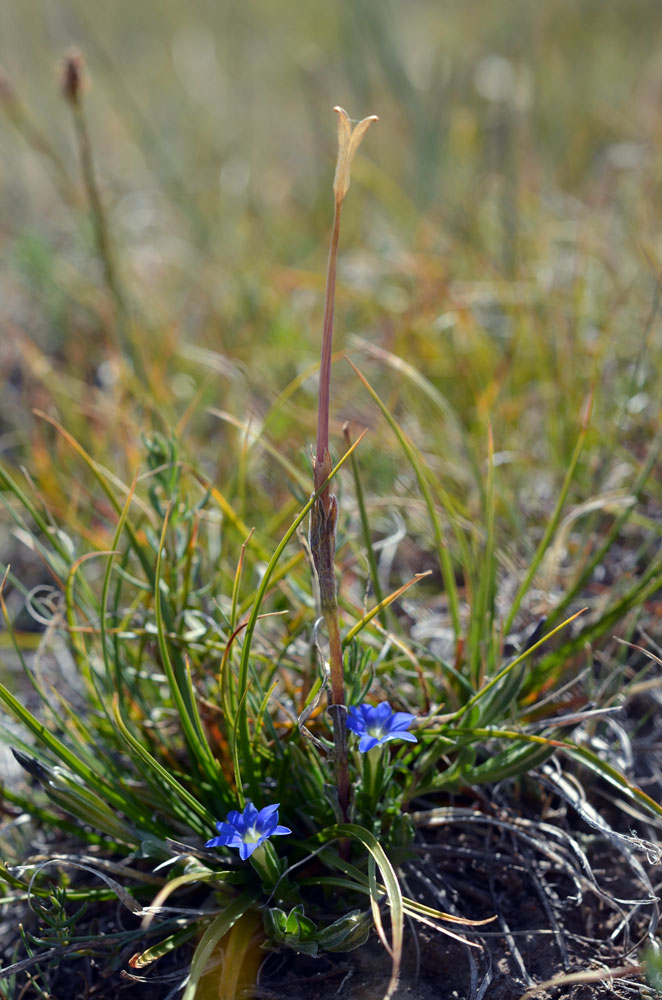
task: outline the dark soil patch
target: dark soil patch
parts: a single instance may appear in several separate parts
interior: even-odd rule
[[[508,814],[501,813],[506,826],[486,829],[477,813],[473,828],[450,822],[421,853],[420,861],[406,865],[405,878],[409,894],[433,906],[477,920],[496,913],[495,922],[472,931],[453,924],[452,929],[481,946],[476,949],[427,930],[406,934],[401,982],[393,1000],[467,1000],[472,997],[488,1000],[518,1000],[532,985],[569,972],[616,969],[637,958],[637,944],[646,936],[652,905],[637,910],[632,904],[615,904],[610,893],[621,899],[646,898],[649,894],[633,875],[631,866],[616,849],[592,837],[586,856],[597,882],[594,890],[580,874],[559,841],[546,844],[534,823],[521,832],[559,856],[559,865],[513,833]],[[363,949],[346,956],[326,956],[315,961],[298,956],[269,959],[263,970],[262,985],[255,994],[256,1000],[333,1000],[380,1000],[388,986],[390,962],[375,934]],[[535,1000],[594,1000],[601,997],[644,997],[636,977],[627,980],[563,986],[535,992]]]

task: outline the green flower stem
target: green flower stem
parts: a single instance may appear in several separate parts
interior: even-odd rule
[[[258,875],[262,883],[264,888],[268,893],[272,892],[281,878],[282,872],[282,867],[274,847],[267,839],[254,850],[249,859],[252,866]]]
[[[363,763],[363,790],[365,798],[365,805],[370,814],[374,815],[380,800],[384,782],[385,760],[385,748],[378,745],[362,755]]]

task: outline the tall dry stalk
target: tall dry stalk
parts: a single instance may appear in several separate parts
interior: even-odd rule
[[[62,68],[61,81],[62,94],[69,105],[72,113],[83,181],[88,200],[96,251],[102,267],[105,286],[113,307],[115,326],[122,347],[130,358],[137,376],[145,384],[149,384],[148,371],[134,332],[126,296],[122,288],[106,216],[98,185],[84,108],[83,95],[86,85],[85,63],[82,54],[75,49],[66,54]]]
[[[349,802],[349,780],[346,737],[343,657],[334,566],[338,502],[327,484],[311,509],[310,545],[319,586],[320,606],[328,632],[331,685],[331,710],[333,719],[338,799],[343,818],[347,818]],[[333,468],[329,450],[329,419],[331,362],[334,316],[336,269],[342,208],[350,183],[351,162],[368,128],[377,116],[364,117],[353,130],[348,114],[341,108],[335,107],[338,118],[338,156],[333,186],[334,200],[334,220],[328,261],[320,374],[316,456],[314,460],[314,491],[321,488]]]

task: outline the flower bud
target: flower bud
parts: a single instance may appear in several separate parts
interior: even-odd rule
[[[343,108],[337,106],[333,109],[338,115],[338,156],[333,188],[336,202],[342,202],[350,186],[350,175],[351,165],[355,154],[367,130],[372,122],[378,120],[378,116],[374,115],[362,119],[352,131],[351,120]]]
[[[80,96],[84,81],[84,58],[81,52],[77,50],[71,50],[65,57],[61,74],[61,90],[66,100],[75,105],[79,104]]]

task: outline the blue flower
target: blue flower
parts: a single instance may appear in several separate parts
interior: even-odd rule
[[[274,835],[284,835],[293,833],[290,829],[278,824],[278,814],[279,804],[270,805],[258,811],[249,799],[242,814],[236,810],[229,811],[226,822],[218,821],[216,827],[219,835],[206,842],[205,848],[224,846],[238,848],[242,860],[246,860],[264,841]]]
[[[416,717],[412,714],[401,712],[393,712],[388,702],[384,701],[376,706],[363,704],[349,707],[347,722],[347,728],[360,737],[359,746],[359,752],[366,752],[389,741],[399,739],[411,742],[417,742],[416,736],[406,731]]]

